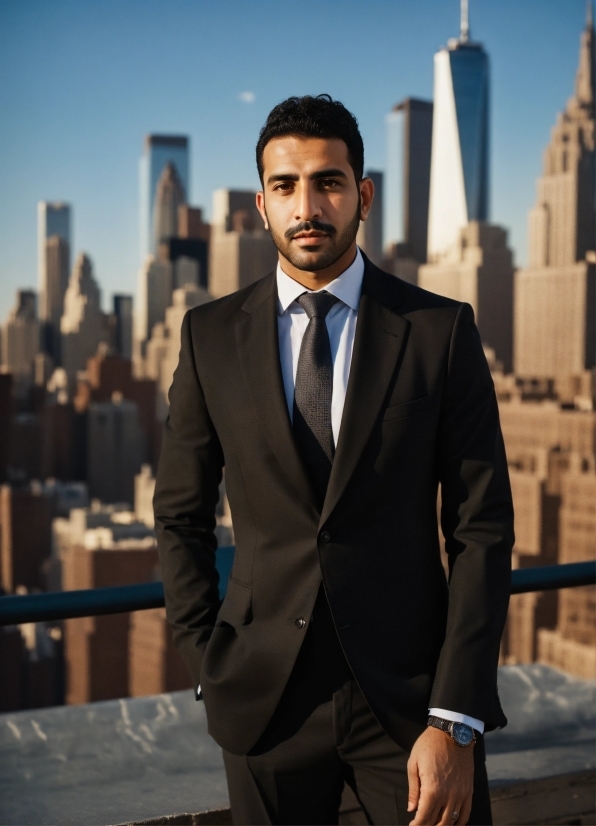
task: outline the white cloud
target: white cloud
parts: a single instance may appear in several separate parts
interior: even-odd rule
[[[252,104],[256,99],[256,94],[251,91],[244,91],[238,94],[238,99],[247,104]]]

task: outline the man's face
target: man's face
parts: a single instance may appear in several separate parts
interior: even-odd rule
[[[361,217],[360,185],[356,182],[353,170],[349,162],[347,145],[341,140],[287,136],[271,140],[266,144],[263,155],[264,172],[263,191],[257,195],[257,205],[280,253],[298,270],[314,272],[328,268],[344,255],[354,242]]]

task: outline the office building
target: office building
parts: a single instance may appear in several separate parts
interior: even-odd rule
[[[6,478],[10,453],[12,416],[13,412],[13,401],[12,396],[13,378],[10,373],[4,373],[0,372],[0,483],[6,482]]]
[[[133,359],[138,376],[144,375],[143,365],[146,343],[152,333],[153,327],[164,320],[166,308],[171,305],[173,286],[173,269],[170,260],[158,260],[153,256],[148,256],[138,274],[138,282],[133,331]]]
[[[155,478],[152,471],[151,465],[146,464],[141,467],[140,473],[135,476],[134,485],[134,512],[137,519],[148,527],[152,529],[154,524],[153,498],[155,487]]]
[[[513,554],[513,569],[557,564],[559,553],[559,517],[561,501],[557,470],[552,450],[527,450],[525,454],[510,462],[509,470],[516,522],[516,533]],[[554,628],[557,620],[557,594],[550,591],[517,594],[511,599],[506,627],[503,636],[501,649],[503,661],[511,664],[535,662],[538,652],[538,632],[544,628]]]
[[[188,202],[190,196],[189,139],[185,136],[149,135],[145,138],[143,154],[140,163],[140,260],[144,262],[147,256],[156,254],[159,240],[155,233],[156,202],[158,185],[167,166],[171,164],[184,196],[182,203]]]
[[[30,290],[18,290],[15,307],[11,310],[7,319],[2,327],[1,348],[3,370],[13,375],[14,389],[18,397],[24,397],[33,384],[34,376],[35,358],[40,351],[41,343],[41,326],[37,314],[37,297],[35,292]]]
[[[210,293],[216,298],[232,293],[264,277],[277,266],[278,254],[269,234],[263,230],[253,231],[233,231],[225,233],[213,233],[210,254]]]
[[[596,457],[596,411],[586,411],[566,408],[552,401],[536,402],[521,402],[514,400],[510,402],[499,402],[500,421],[507,450],[508,462],[513,463],[522,460],[530,451],[543,450],[555,450],[553,457],[574,454],[587,457]]]
[[[133,376],[131,361],[108,351],[102,344],[95,355],[88,360],[84,377],[79,379],[74,404],[78,413],[83,414],[88,411],[91,404],[103,402],[110,402],[115,394],[126,400],[134,402],[137,406],[140,424],[146,449],[146,460],[156,464],[161,438],[161,428],[156,419],[156,383],[149,378],[140,378]]]
[[[68,620],[64,624],[64,651],[66,670],[66,704],[73,704],[120,698],[129,696],[129,656],[130,614],[111,615]],[[63,569],[65,590],[82,589],[134,584],[154,580],[157,569],[157,551],[154,537],[116,539],[108,526],[85,530],[82,544],[69,544],[64,550]]]
[[[178,210],[178,232],[177,234],[179,239],[199,239],[208,243],[210,238],[210,224],[203,221],[203,214],[202,209],[182,204]]]
[[[86,421],[84,412],[77,410],[72,402],[60,392],[58,400],[49,392],[44,406],[39,415],[41,431],[41,459],[40,476],[44,479],[50,478],[64,482],[86,479]]]
[[[574,92],[563,112],[559,114],[544,155],[543,174],[537,184],[537,201],[529,216],[529,266],[515,274],[515,372],[521,376],[554,379],[560,387],[572,377],[578,378],[596,366],[596,286],[595,143],[595,81],[594,77],[595,41],[594,25],[590,16],[581,38],[580,57]]]
[[[462,2],[462,18],[459,38],[449,40],[448,45],[434,55],[434,102],[429,207],[428,244],[428,260],[433,261],[455,243],[461,231],[471,221],[487,222],[489,218],[489,58],[482,45],[471,41],[467,15],[467,2]]]
[[[43,323],[44,349],[51,357],[54,365],[60,365],[60,322],[64,306],[64,301],[69,279],[70,267],[70,248],[68,242],[58,235],[53,235],[45,241],[45,281],[44,290],[40,295],[40,318]]]
[[[534,392],[545,396],[544,401],[522,401],[523,394],[531,394],[532,384],[509,375],[510,399],[505,398],[503,377],[495,374],[501,423],[508,459],[516,519],[516,539],[513,551],[513,564],[516,569],[594,558],[596,545],[595,503],[596,411],[567,408],[556,401],[551,383],[534,384]],[[594,677],[594,589],[573,589],[559,592],[537,592],[512,596],[502,647],[502,661],[510,664],[541,661],[579,676]],[[577,635],[569,629],[575,624],[578,628]],[[592,622],[591,637],[585,632]]]
[[[209,242],[200,238],[182,238],[178,237],[169,239],[159,245],[158,257],[159,263],[171,265],[172,270],[172,289],[174,290],[187,284],[199,286],[207,290],[208,277]]]
[[[65,265],[67,280],[70,269],[70,252],[72,248],[71,229],[71,206],[62,202],[39,201],[38,206],[38,288],[40,299],[40,316],[43,321],[52,321],[61,282],[60,277],[56,278],[56,271],[48,273],[48,259],[47,242],[52,238],[59,238],[63,243],[61,254],[66,256],[66,262],[60,262],[59,273]],[[60,315],[63,310],[60,306]]]
[[[9,485],[1,485],[0,490],[0,571],[2,588],[9,593],[15,593],[18,587],[28,590],[44,588],[45,580],[43,565],[49,560],[51,553],[51,525],[53,514],[53,506],[52,499],[40,485],[31,485],[26,487],[14,488]]]
[[[88,505],[72,507],[67,515],[59,516],[52,521],[52,563],[56,579],[54,590],[69,590],[76,589],[76,583],[72,579],[73,570],[63,564],[67,555],[75,546],[81,546],[94,548],[108,546],[125,547],[129,545],[152,546],[154,539],[154,530],[141,522],[125,503],[107,504],[95,499]]]
[[[210,301],[212,297],[203,289],[193,285],[187,284],[174,291],[172,305],[166,310],[164,323],[154,326],[152,336],[147,344],[146,353],[146,377],[157,382],[157,416],[160,421],[165,421],[168,410],[168,393],[172,382],[174,371],[178,363],[181,343],[181,327],[184,316],[188,309]]]
[[[189,674],[174,644],[171,629],[167,621],[165,609],[158,608],[136,612],[130,615],[129,652],[129,686],[130,696],[135,697],[158,694],[192,688],[192,683]]]
[[[133,299],[132,295],[116,294],[113,297],[114,339],[114,348],[117,354],[128,359],[132,358],[133,315]]]
[[[418,273],[418,284],[429,291],[471,304],[483,344],[495,351],[496,357],[503,365],[506,371],[511,371],[513,355],[513,278],[514,270],[512,253],[507,244],[507,234],[504,228],[472,221],[460,230],[456,241],[433,262],[420,266]]]
[[[262,219],[256,207],[254,192],[222,189],[213,193],[213,218],[210,244],[209,281],[209,292],[215,298],[226,295],[244,287],[263,277],[275,267],[278,259],[277,250],[268,232],[263,229]]]
[[[596,680],[596,597],[593,586],[557,591],[558,609],[558,620],[556,628],[540,630],[538,634],[538,660],[584,679]],[[560,518],[560,563],[572,563],[594,559],[596,547],[596,471],[593,462],[577,460],[562,477],[561,484],[562,504]]]
[[[387,170],[384,202],[385,206],[385,237],[388,250],[394,249],[394,255],[389,257],[410,258],[419,263],[424,263],[427,258],[427,245],[433,111],[433,106],[431,102],[414,98],[408,98],[395,106],[387,117]]]
[[[357,243],[374,264],[382,267],[383,257],[383,172],[368,170],[364,174],[373,181],[375,190],[373,203],[366,221],[361,222],[357,237]]]
[[[65,296],[64,309],[61,321],[61,344],[62,364],[68,376],[70,385],[74,386],[77,372],[85,369],[88,358],[95,354],[100,343],[108,340],[108,328],[107,319],[101,308],[101,296],[99,287],[94,277],[91,260],[84,252],[77,257]]]
[[[212,231],[231,232],[234,228],[234,215],[239,214],[244,214],[244,221],[246,228],[252,230],[263,227],[263,222],[256,206],[256,192],[248,190],[233,190],[222,188],[213,192],[212,203]]]
[[[0,660],[3,664],[3,678],[0,682],[0,713],[19,711],[23,708],[22,698],[24,691],[24,678],[22,663],[25,658],[25,645],[22,635],[18,626],[1,626],[0,631]]]
[[[146,458],[147,447],[146,440],[140,420],[138,407],[135,402],[123,399],[120,393],[115,392],[111,401],[92,403],[88,411],[87,470],[90,495],[106,502],[126,502],[132,505],[134,498],[134,480]]]
[[[169,161],[164,168],[158,182],[154,205],[154,238],[157,249],[160,243],[178,235],[178,209],[185,204],[186,198],[185,190],[174,165]]]

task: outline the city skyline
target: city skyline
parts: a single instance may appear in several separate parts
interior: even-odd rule
[[[359,118],[365,143],[367,167],[386,170],[385,117],[395,103],[409,95],[432,99],[433,54],[459,31],[459,3],[424,0],[418,4],[373,2],[363,16],[357,6],[337,21],[333,2],[319,8],[322,31],[332,21],[338,29],[331,45],[325,40],[328,67],[322,74],[307,64],[298,81],[290,75],[260,68],[259,47],[242,53],[247,69],[241,72],[243,57],[232,58],[233,44],[262,42],[252,38],[258,28],[271,35],[265,42],[269,68],[287,52],[280,34],[287,31],[288,13],[271,14],[274,5],[263,0],[250,9],[235,6],[232,18],[219,3],[217,12],[208,4],[173,3],[166,11],[159,2],[143,6],[146,14],[134,16],[140,5],[132,0],[122,10],[109,3],[110,12],[94,34],[99,45],[107,48],[104,74],[97,75],[98,56],[90,55],[78,75],[68,63],[80,50],[76,34],[98,19],[98,7],[90,3],[82,14],[69,2],[56,3],[50,20],[40,3],[6,9],[5,48],[0,70],[12,70],[2,97],[10,114],[0,157],[0,185],[6,194],[0,213],[0,313],[3,318],[13,304],[16,287],[36,287],[35,211],[38,200],[66,201],[73,207],[73,259],[83,250],[91,256],[107,308],[112,292],[134,292],[138,262],[138,162],[144,136],[150,133],[185,134],[191,139],[191,202],[210,211],[212,190],[222,187],[257,188],[253,152],[258,130],[271,106],[286,94],[327,91],[345,102]],[[480,0],[470,6],[472,39],[481,41],[490,55],[492,71],[491,152],[491,218],[509,229],[518,267],[526,261],[526,215],[535,198],[535,182],[540,173],[540,159],[558,112],[571,94],[579,39],[585,18],[585,3],[525,2],[523,9],[509,1],[497,5]],[[164,36],[177,34],[176,52],[156,82],[155,70],[140,53],[161,25]],[[179,76],[186,63],[179,53],[190,35],[175,24],[185,18],[205,48],[195,75]],[[48,51],[55,59],[46,74],[64,82],[51,113],[41,90],[48,79],[34,78],[34,68]],[[349,46],[360,41],[370,46],[362,69],[354,72]],[[221,64],[206,64],[218,51],[207,44],[210,37],[221,44],[224,27],[228,37]],[[116,75],[124,67],[128,70],[119,90],[115,90]],[[383,48],[388,42],[387,26],[395,36],[392,50]],[[58,41],[66,50],[63,58],[55,60]],[[316,55],[316,44],[306,44],[305,55]],[[133,17],[137,36],[129,42]],[[175,79],[180,88],[163,89]],[[104,126],[92,132],[101,117]],[[33,128],[21,138],[27,123]]]
[[[123,237],[134,252],[132,275],[106,270],[100,234],[83,241],[77,217],[98,208],[103,185],[109,188],[117,177],[118,151],[127,129],[116,133],[112,156],[104,145],[78,197],[70,190],[44,192],[38,208],[39,247],[27,241],[18,248],[23,263],[38,252],[40,284],[38,295],[23,277],[0,327],[0,584],[8,594],[131,584],[158,578],[152,503],[169,390],[185,336],[181,324],[187,311],[256,282],[276,265],[277,251],[254,204],[258,181],[237,172],[247,158],[225,170],[241,182],[207,191],[224,167],[208,168],[208,155],[188,124],[158,123],[134,146],[121,191],[130,188],[132,221],[113,223],[119,214],[118,190],[112,186],[103,236],[114,256]],[[485,53],[479,73],[476,66],[450,66],[443,78],[443,103],[436,94],[433,103],[415,93],[399,98],[380,119],[380,133],[389,156],[377,169],[367,153],[365,168],[379,188],[399,196],[376,203],[356,239],[369,257],[388,272],[443,297],[468,303],[472,308],[498,403],[515,513],[514,569],[593,560],[596,554],[596,215],[595,215],[596,34],[590,14],[575,35],[575,60],[565,80],[566,94],[550,112],[529,171],[537,170],[525,218],[530,239],[526,264],[514,259],[515,227],[493,204],[489,214],[481,192],[503,185],[495,171],[500,165],[509,176],[519,160],[494,163],[489,182],[482,159],[487,158]],[[0,653],[11,677],[0,686],[0,712],[176,690],[189,684],[166,626],[165,611],[0,628]],[[527,592],[513,595],[501,644],[500,664],[539,663],[584,680],[596,678],[596,620],[593,587]],[[460,200],[448,247],[426,255],[432,158],[431,145],[439,111],[454,153],[438,152],[443,175],[442,214]],[[492,40],[473,22],[469,33],[464,14],[458,41],[445,35],[434,54],[442,59],[482,44],[491,63],[491,98],[498,78]],[[235,519],[239,516],[230,475],[219,487],[215,534],[219,548],[232,555]],[[206,360],[200,363],[206,405],[216,413],[222,391],[228,404],[231,375]],[[402,343],[404,365],[425,356],[411,305],[392,305],[411,331]],[[18,234],[0,218],[7,249],[18,246]],[[442,402],[461,412],[469,387],[459,397],[447,396]],[[238,107],[256,107],[259,97],[247,91]],[[514,124],[518,148],[524,149],[523,118]],[[406,284],[389,286],[407,296],[421,295]],[[139,267],[139,217],[142,243],[151,244]],[[0,201],[17,222],[10,196]],[[110,175],[104,172],[106,157],[117,159]],[[214,319],[219,306],[193,317]],[[55,148],[56,164],[63,171],[62,147]],[[231,405],[244,421],[243,399]],[[382,224],[385,217],[385,253],[381,249]],[[144,152],[139,197],[139,155]],[[366,144],[368,125],[360,119]],[[241,356],[248,344],[239,338]]]

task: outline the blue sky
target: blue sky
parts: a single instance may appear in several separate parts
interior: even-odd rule
[[[368,167],[385,168],[385,113],[405,96],[432,97],[433,53],[459,31],[459,1],[451,0],[301,0],[41,0],[0,0],[0,320],[12,305],[16,288],[36,286],[36,202],[41,199],[69,201],[74,211],[74,252],[89,252],[107,304],[113,292],[134,292],[138,262],[138,162],[146,132],[187,133],[191,139],[191,202],[210,211],[211,192],[218,187],[258,188],[253,152],[258,131],[271,107],[287,95],[326,92],[343,101],[359,117]],[[491,153],[491,219],[507,227],[518,264],[526,260],[526,212],[532,204],[543,152],[556,116],[572,92],[586,10],[585,0],[469,0],[472,38],[483,42],[490,55],[492,72]]]

